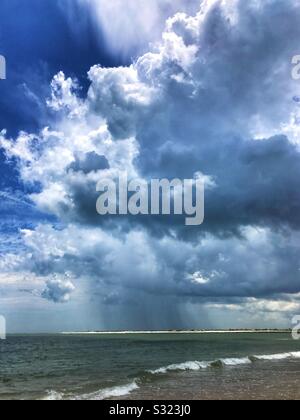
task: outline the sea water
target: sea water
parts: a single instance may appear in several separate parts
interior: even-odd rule
[[[210,334],[150,334],[40,335],[22,335],[8,336],[7,341],[0,341],[0,399],[46,399],[50,400],[71,399],[75,400],[134,399],[274,399],[300,399],[300,342],[293,340],[290,334],[235,333],[221,334]]]

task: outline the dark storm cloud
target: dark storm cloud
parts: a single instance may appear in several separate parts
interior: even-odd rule
[[[94,152],[89,152],[82,157],[78,157],[75,162],[72,163],[69,167],[69,169],[74,171],[77,172],[81,171],[85,174],[87,174],[91,172],[96,172],[100,170],[109,169],[109,164],[105,156],[100,156],[98,155]]]
[[[193,232],[190,228],[183,230],[181,218],[138,218],[127,222],[148,226],[150,230],[166,234],[177,226],[180,236],[192,236],[208,231],[222,235],[239,234],[242,226],[252,225],[299,228],[299,197],[297,183],[299,176],[299,150],[281,132],[281,126],[293,110],[291,70],[290,61],[298,46],[300,12],[293,2],[276,1],[256,5],[252,2],[237,2],[236,11],[238,17],[230,15],[216,3],[207,14],[204,24],[191,30],[185,17],[174,19],[171,33],[181,36],[187,55],[189,47],[199,48],[187,66],[183,58],[175,58],[167,52],[139,59],[137,65],[139,81],[143,81],[146,85],[137,87],[135,94],[142,94],[149,84],[159,92],[155,100],[138,102],[129,98],[125,93],[126,86],[133,87],[131,71],[125,69],[99,72],[100,79],[95,71],[90,92],[91,110],[104,116],[112,136],[122,139],[136,134],[140,150],[137,160],[138,169],[146,178],[192,178],[195,172],[199,171],[211,177],[217,187],[206,190],[206,213],[205,224]],[[101,223],[94,213],[94,184],[89,182],[89,188],[75,184],[70,193],[76,203],[77,214],[76,219],[89,223]],[[260,134],[261,125],[267,132],[279,134],[264,139]],[[289,21],[289,25],[282,25],[282,19]],[[253,140],[254,135],[261,137],[261,141]],[[196,19],[195,25],[201,25]]]

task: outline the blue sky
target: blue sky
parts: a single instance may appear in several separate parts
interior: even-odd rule
[[[46,0],[42,2],[38,0],[30,0],[26,3],[19,0],[2,0],[1,5],[1,19],[0,40],[1,54],[6,57],[9,77],[2,83],[1,108],[1,126],[5,126],[12,133],[27,129],[35,129],[42,126],[43,111],[39,107],[49,92],[49,85],[53,76],[61,70],[79,79],[82,87],[87,89],[87,71],[96,63],[106,66],[114,66],[123,63],[120,59],[112,55],[107,48],[102,47],[99,33],[95,33],[94,26],[88,24],[84,30],[84,34],[78,35],[69,24],[69,20],[64,10],[66,2],[55,0]]]
[[[54,75],[61,70],[78,79],[82,88],[83,95],[88,87],[87,72],[93,64],[98,63],[104,66],[112,66],[119,65],[121,61],[109,53],[108,49],[99,47],[99,43],[93,28],[88,25],[84,33],[84,41],[76,35],[68,22],[68,17],[64,12],[64,2],[49,0],[30,0],[26,2],[18,0],[2,0],[0,7],[1,15],[0,36],[0,50],[7,62],[7,80],[1,82],[0,112],[0,123],[1,129],[5,128],[10,135],[15,135],[21,130],[37,131],[43,127],[52,116],[45,107],[45,102],[50,93],[50,83]],[[20,201],[24,199],[23,194],[31,190],[21,182],[13,161],[8,163],[2,149],[0,155],[1,190],[5,192],[1,197],[1,214],[3,234],[14,231],[16,233],[20,227],[30,226],[46,219],[54,219],[29,206],[24,200],[24,204],[10,199],[17,190]],[[14,223],[12,228],[12,219]]]
[[[242,1],[200,1],[167,0],[139,1],[101,0],[2,0],[0,7],[0,53],[7,59],[7,79],[0,84],[0,147],[0,313],[6,316],[10,331],[51,331],[87,329],[273,327],[290,326],[292,317],[300,311],[299,250],[300,207],[299,104],[292,99],[300,92],[299,83],[291,78],[291,58],[299,53],[300,19],[298,0]],[[201,175],[206,179],[206,222],[199,228],[185,228],[175,217],[100,219],[95,210],[97,181],[102,175],[113,177],[120,170],[145,178],[191,178]],[[98,168],[95,162],[108,162]]]

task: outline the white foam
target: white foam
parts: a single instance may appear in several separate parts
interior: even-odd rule
[[[250,359],[247,357],[245,358],[231,358],[221,359],[221,363],[225,365],[226,366],[234,366],[250,364],[252,363]]]
[[[63,400],[63,394],[53,390],[49,390],[51,391],[47,391],[47,395],[43,400],[55,401],[56,400]]]
[[[93,393],[87,394],[73,398],[76,400],[104,400],[109,399],[115,397],[122,397],[128,395],[132,392],[138,389],[139,389],[139,387],[135,381],[131,383],[123,386],[118,386],[110,388],[103,389]]]
[[[179,364],[174,364],[154,370],[150,370],[149,372],[153,374],[164,374],[170,371],[197,371],[201,369],[205,369],[209,367],[210,366],[210,362],[206,362],[190,361],[192,362],[187,362]]]
[[[247,357],[245,358],[229,358],[217,360],[213,362],[202,362],[196,361],[186,362],[179,364],[175,364],[164,367],[154,370],[149,371],[150,373],[155,374],[164,374],[168,372],[175,371],[198,371],[202,369],[206,369],[215,365],[216,364],[220,363],[225,366],[236,366],[240,365],[251,364],[251,360]]]
[[[282,354],[264,355],[260,355],[262,356],[255,355],[254,358],[258,360],[264,360],[268,361],[277,360],[283,360],[288,359],[292,357],[292,353],[280,353]]]
[[[269,361],[276,361],[294,358],[300,359],[300,352],[293,352],[289,353],[283,353],[268,355],[257,355],[252,357],[234,358],[224,358],[217,360],[209,362],[204,362],[194,361],[186,362],[179,364],[174,364],[164,367],[153,370],[147,371],[154,375],[157,374],[165,374],[169,372],[182,371],[198,371],[202,369],[206,369],[211,367],[218,366],[230,367],[243,365],[247,365],[251,364],[254,360]]]

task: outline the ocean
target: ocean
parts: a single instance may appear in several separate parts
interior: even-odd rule
[[[21,335],[9,336],[6,341],[0,341],[0,400],[86,400],[123,399],[142,400],[255,399],[300,399],[300,342],[293,340],[289,333],[281,333],[167,334],[53,335]]]

